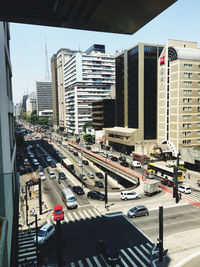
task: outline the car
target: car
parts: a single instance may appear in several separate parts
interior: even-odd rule
[[[98,191],[92,190],[88,192],[87,197],[91,199],[92,199],[103,200],[101,201],[105,200],[105,195]]]
[[[45,171],[44,170],[43,166],[41,165],[38,166],[38,171],[41,172]]]
[[[136,206],[132,208],[128,211],[128,214],[127,212],[128,217],[133,218],[143,216],[147,215],[146,216],[150,215],[149,214],[149,212],[146,206]]]
[[[39,165],[39,163],[37,159],[33,159],[32,161],[35,166]]]
[[[122,156],[120,156],[119,159],[121,161],[126,161],[126,157]]]
[[[87,160],[83,160],[82,163],[85,165],[89,165],[89,162]]]
[[[114,156],[113,157],[112,155],[111,160],[117,162],[118,160],[118,158]]]
[[[30,163],[29,162],[27,158],[25,158],[24,161],[24,165],[28,164],[27,165]]]
[[[40,158],[41,156],[41,154],[39,153],[37,153],[37,157]]]
[[[90,179],[94,179],[94,173],[91,172],[87,174]]]
[[[99,179],[103,179],[104,177],[102,173],[101,172],[97,172],[95,173],[96,175]]]
[[[61,172],[59,172],[59,177],[58,178],[62,180],[65,180],[66,178],[66,177],[65,173]]]
[[[34,157],[35,157],[33,153],[30,153],[29,156],[30,158],[34,159]]]
[[[100,252],[108,263],[112,265],[115,264],[120,263],[121,259],[119,251],[109,240],[99,240],[99,248]]]
[[[82,167],[83,165],[81,161],[78,161],[77,164],[79,167]]]
[[[32,170],[30,165],[25,165],[24,167],[28,172],[28,170]]]
[[[85,194],[84,191],[81,186],[73,186],[72,189],[72,191],[76,193],[78,195],[84,195]]]
[[[18,165],[18,171],[20,172],[24,172],[25,170],[24,166],[20,165],[19,167]]]
[[[178,191],[179,191],[186,194],[190,194],[191,192],[191,187],[188,185],[181,185],[178,187]]]
[[[108,157],[113,157],[113,154],[110,152],[108,152]]]
[[[130,166],[132,169],[137,168],[141,168],[142,166],[140,162],[138,161],[132,161],[130,165]]]
[[[86,147],[87,150],[91,150],[91,148],[88,144]]]
[[[153,173],[152,172],[144,171],[144,176],[149,179],[153,179],[155,177]],[[162,184],[162,179],[161,182]]]
[[[49,157],[47,157],[46,160],[47,162],[51,162],[53,160]]]
[[[55,226],[53,224],[47,223],[41,227],[38,231],[38,244],[41,245],[45,244],[49,238],[53,235],[54,235],[55,231]],[[34,243],[36,243],[36,236],[34,236]]]
[[[174,185],[173,181],[167,179],[163,179],[162,181],[161,179],[161,184],[162,184],[169,187],[173,187],[173,183]]]
[[[135,199],[139,199],[140,197],[139,193],[135,192],[132,190],[128,190],[126,191],[122,191],[120,195],[120,198],[123,200]]]
[[[103,156],[101,157],[108,158],[108,154],[104,153],[100,154]]]
[[[55,221],[60,221],[64,219],[64,213],[63,209],[61,205],[56,205],[54,208],[53,212],[54,220]]]
[[[95,181],[94,187],[95,186],[99,188],[104,188],[104,186],[102,182],[103,181]]]
[[[40,171],[39,176],[41,180],[46,180],[46,177],[44,173],[42,171],[41,173]]]
[[[80,173],[79,178],[82,180],[87,180],[87,178],[85,174],[84,173]]]
[[[54,179],[56,178],[56,176],[54,172],[50,171],[49,174],[49,178]]]
[[[73,154],[74,156],[78,156],[78,152],[74,151]]]
[[[51,161],[51,166],[52,168],[56,168],[56,166],[55,162]]]
[[[36,147],[39,148],[41,146],[38,144],[36,144]]]
[[[123,161],[119,164],[124,167],[129,167],[129,163],[125,161]]]

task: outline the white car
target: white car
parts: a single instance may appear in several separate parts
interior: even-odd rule
[[[55,179],[56,177],[55,173],[53,172],[49,172],[49,176],[51,179]]]
[[[38,244],[41,245],[45,244],[48,239],[55,233],[55,229],[54,225],[47,223],[38,230]],[[36,244],[36,236],[34,236],[34,241]]]
[[[83,165],[81,161],[78,161],[77,164],[79,167],[82,167]]]
[[[47,162],[51,162],[52,161],[50,157],[48,157],[46,158]]]
[[[92,173],[88,173],[88,177],[91,179],[94,179],[94,173],[90,172]]]
[[[135,192],[132,190],[128,190],[126,191],[122,191],[120,197],[122,200],[138,199],[140,198],[140,197],[139,193]]]
[[[46,176],[45,176],[44,172],[39,172],[39,176],[41,179],[42,180],[46,180]]]
[[[34,158],[34,154],[30,153],[29,156],[30,158]]]
[[[24,165],[29,164],[29,162],[27,158],[25,158],[24,161]]]
[[[130,164],[131,168],[141,168],[141,163],[138,161],[134,161]]]
[[[113,155],[110,151],[108,154],[108,157],[113,157]]]
[[[178,191],[179,191],[186,194],[190,194],[191,193],[191,189],[189,185],[181,185],[178,187]]]

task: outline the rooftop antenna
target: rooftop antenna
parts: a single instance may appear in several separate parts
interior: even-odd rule
[[[47,79],[51,78],[49,76],[49,72],[48,59],[48,55],[47,48],[46,37],[45,39],[45,78]]]

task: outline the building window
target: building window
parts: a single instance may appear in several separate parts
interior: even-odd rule
[[[198,82],[198,86],[200,86],[200,82]]]
[[[190,81],[184,81],[184,86],[192,86],[192,82]]]
[[[184,64],[184,68],[187,69],[192,69],[192,64]]]
[[[200,119],[200,115],[197,115],[197,118]]]
[[[200,135],[200,131],[197,131],[197,135]]]
[[[200,107],[198,107],[198,112],[200,112]]]
[[[200,123],[197,123],[197,127],[200,127]]]
[[[200,94],[200,90],[198,90],[198,94]]]
[[[193,117],[190,115],[183,115],[183,119],[185,120],[190,119]]]
[[[186,103],[191,103],[192,101],[192,99],[190,98],[183,98],[183,102]]]
[[[183,111],[192,111],[192,107],[183,107]]]
[[[200,139],[197,139],[197,142],[200,143]]]
[[[185,76],[183,77],[192,78],[192,73],[189,73],[185,72],[184,75]]]
[[[184,90],[184,94],[192,94],[192,90]]]
[[[183,126],[183,128],[191,128],[191,123],[184,123]]]
[[[191,132],[182,132],[182,135],[185,136],[191,136]]]

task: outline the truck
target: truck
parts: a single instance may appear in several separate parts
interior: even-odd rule
[[[144,194],[151,196],[151,195],[161,192],[160,183],[159,181],[151,180],[147,182],[144,182]]]
[[[66,158],[62,160],[62,165],[68,169],[69,171],[74,172],[74,164],[72,163],[70,159]]]

